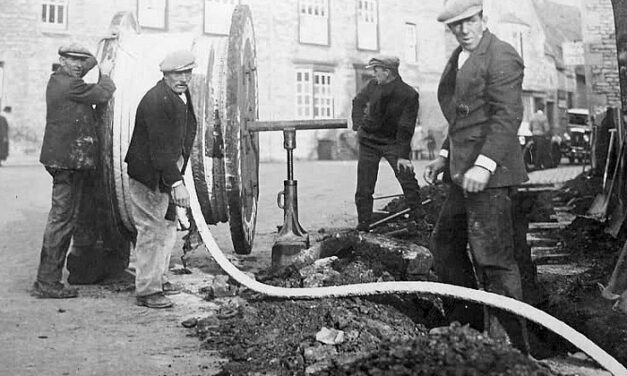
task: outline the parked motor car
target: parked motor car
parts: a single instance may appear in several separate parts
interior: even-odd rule
[[[591,136],[592,128],[590,123],[589,112],[587,109],[573,108],[567,110],[567,124],[561,138],[560,148],[563,156],[567,157],[570,163],[583,163],[590,160],[591,144]]]

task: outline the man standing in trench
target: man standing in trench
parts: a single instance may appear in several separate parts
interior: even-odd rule
[[[135,250],[136,279],[135,283],[137,304],[151,308],[167,308],[174,304],[165,295],[177,294],[181,290],[169,282],[166,275],[169,265],[171,252],[176,240],[176,206],[189,208],[190,198],[182,177],[188,161],[196,132],[196,120],[188,87],[192,77],[192,69],[196,66],[193,54],[188,51],[182,50],[169,53],[160,64],[160,69],[163,73],[163,78],[143,96],[137,109],[135,125],[129,148],[125,160],[130,178],[132,213],[137,235]]]
[[[370,223],[373,207],[373,196],[381,158],[385,158],[391,166],[402,188],[408,208],[416,209],[420,204],[419,188],[410,158],[411,140],[414,133],[419,106],[419,95],[412,87],[403,82],[398,72],[400,61],[396,56],[382,56],[371,58],[366,68],[374,69],[374,78],[357,95],[353,100],[352,114],[353,130],[358,131],[359,146],[355,200],[358,217],[358,230],[367,231]]]
[[[72,298],[78,295],[77,289],[64,286],[61,281],[63,268],[70,243],[75,231],[86,184],[96,167],[98,150],[96,126],[97,122],[95,110],[92,106],[106,104],[116,88],[109,76],[113,66],[112,61],[106,61],[100,64],[100,77],[97,84],[86,84],[82,78],[96,63],[94,56],[84,47],[78,44],[72,44],[58,49],[60,66],[51,76],[46,89],[46,100],[47,108],[45,133],[40,157],[40,161],[53,178],[52,203],[45,229],[37,278],[32,291],[33,295],[43,298]]]
[[[424,175],[426,182],[433,183],[440,172],[444,172],[444,180],[451,185],[432,236],[432,247],[436,272],[442,282],[473,288],[480,286],[491,292],[522,300],[522,292],[520,272],[515,259],[511,199],[518,185],[528,180],[516,134],[523,116],[522,94],[523,66],[522,59],[512,46],[500,40],[487,29],[482,0],[448,0],[437,20],[448,25],[460,45],[453,53],[443,72],[438,91],[438,99],[443,113],[449,124],[449,130],[438,157],[426,167]],[[514,346],[525,353],[529,351],[525,322],[503,311],[490,310],[484,321],[484,329],[497,338],[503,334],[503,328]],[[449,313],[449,318],[463,322],[468,320],[467,306],[460,303]]]

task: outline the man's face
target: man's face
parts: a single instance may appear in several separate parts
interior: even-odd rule
[[[192,69],[176,72],[168,72],[164,73],[164,78],[167,85],[169,87],[178,94],[183,94],[187,89],[192,77]]]
[[[68,56],[60,56],[60,64],[63,70],[69,75],[78,78],[82,77],[85,66],[86,58],[79,58]]]
[[[379,66],[375,66],[374,69],[374,76],[377,81],[378,84],[383,84],[387,83],[390,77],[390,70]]]
[[[448,25],[455,36],[459,44],[465,49],[469,51],[476,49],[480,42],[486,25],[484,17],[480,13],[470,17],[454,22]]]

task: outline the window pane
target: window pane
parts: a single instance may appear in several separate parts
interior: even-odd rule
[[[46,22],[47,16],[47,6],[46,4],[42,4],[42,22]]]
[[[55,12],[56,8],[54,5],[50,5],[49,8],[49,17],[48,22],[53,23],[55,22]]]
[[[62,6],[57,6],[58,11],[57,16],[57,23],[63,24],[64,22],[64,7]]]

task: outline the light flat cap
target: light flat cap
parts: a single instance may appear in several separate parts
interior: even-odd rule
[[[159,66],[162,72],[175,72],[188,70],[192,69],[196,67],[195,58],[191,52],[187,50],[177,50],[179,51],[174,51],[167,54]]]
[[[370,59],[369,63],[365,67],[366,69],[373,68],[377,66],[389,69],[398,69],[400,62],[399,58],[395,56],[385,55],[379,55]]]
[[[71,57],[83,59],[92,58],[94,57],[92,53],[85,47],[77,43],[73,43],[61,46],[58,51],[58,55],[65,57]]]
[[[439,15],[437,19],[440,22],[448,24],[467,18],[471,17],[483,10],[483,0],[446,0],[443,11]]]

